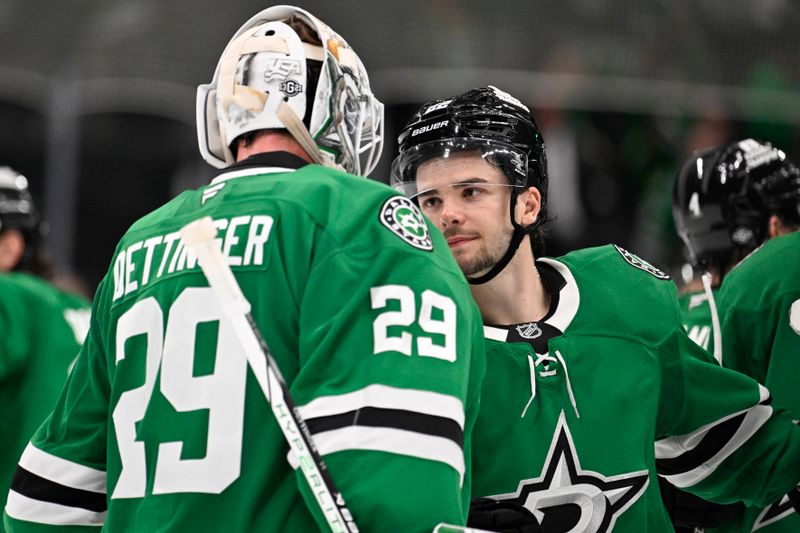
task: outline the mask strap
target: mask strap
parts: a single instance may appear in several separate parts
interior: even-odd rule
[[[276,110],[276,115],[290,133],[316,164],[330,166],[322,156],[320,152],[319,148],[302,122],[292,108],[281,99]]]

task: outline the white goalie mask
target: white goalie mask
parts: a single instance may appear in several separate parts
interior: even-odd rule
[[[358,56],[341,37],[325,24],[303,9],[283,5],[269,8],[254,16],[239,29],[226,47],[216,68],[212,82],[198,87],[196,113],[199,148],[204,160],[218,168],[224,168],[236,162],[229,146],[238,135],[262,129],[286,129],[306,151],[315,163],[342,169],[353,174],[365,176],[374,169],[381,154],[383,139],[383,105],[371,92],[366,71]],[[304,43],[293,29],[285,23],[294,15],[316,31],[322,46]],[[306,59],[323,62],[315,94],[308,95],[309,84]]]

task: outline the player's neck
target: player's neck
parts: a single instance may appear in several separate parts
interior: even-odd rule
[[[265,130],[253,139],[249,145],[240,144],[237,154],[237,161],[241,161],[255,154],[281,151],[290,153],[310,162],[313,161],[307,153],[288,133],[267,131]]]
[[[550,298],[540,278],[530,249],[527,238],[508,265],[493,279],[485,284],[471,285],[472,294],[481,311],[484,322],[491,324],[512,324],[538,321],[546,315],[549,309]]]

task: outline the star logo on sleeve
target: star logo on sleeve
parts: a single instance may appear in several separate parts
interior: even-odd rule
[[[659,279],[666,280],[670,279],[669,275],[632,253],[624,249],[617,245],[613,245],[627,263],[628,263],[632,266],[649,273]]]
[[[379,215],[380,222],[393,233],[409,244],[419,249],[429,251],[433,249],[433,243],[425,221],[417,206],[407,198],[399,196],[389,198],[382,206]]]
[[[582,469],[563,411],[559,419],[541,475],[533,479],[521,480],[517,491],[513,493],[491,496],[501,500],[513,500],[529,509],[536,516],[546,533],[602,533],[612,531],[617,518],[635,503],[644,493],[649,481],[647,469],[608,477],[596,472]]]

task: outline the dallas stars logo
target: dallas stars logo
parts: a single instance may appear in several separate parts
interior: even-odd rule
[[[670,280],[669,275],[637,256],[615,244],[615,248],[628,263],[637,268],[647,272],[657,278],[665,280]]]
[[[428,251],[433,249],[432,241],[425,221],[418,209],[408,198],[397,196],[389,199],[384,203],[380,211],[379,216],[381,223],[406,242],[417,248]]]
[[[521,480],[517,492],[491,497],[503,500],[513,500],[531,510],[540,522],[543,531],[550,533],[602,533],[611,531],[618,517],[637,501],[644,493],[649,481],[647,470],[607,477],[596,472],[582,469],[563,411],[559,419],[541,475],[534,479]]]

